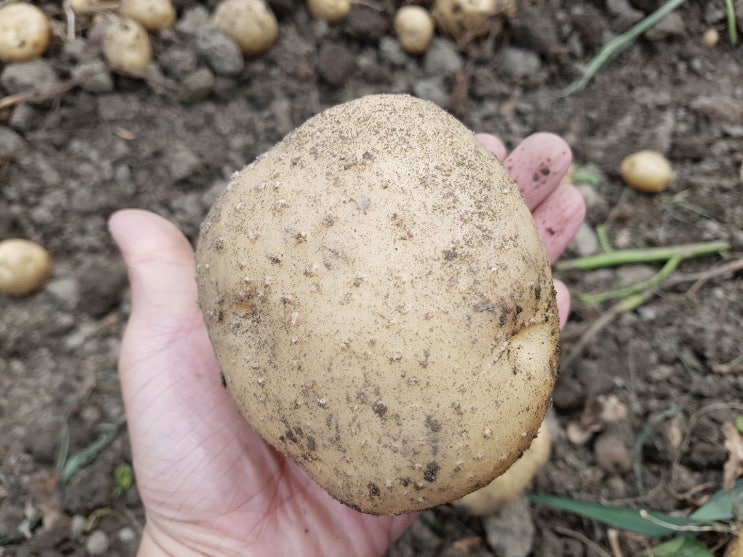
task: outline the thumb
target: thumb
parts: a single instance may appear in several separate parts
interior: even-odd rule
[[[197,295],[194,277],[195,268],[193,251],[187,239],[172,223],[150,212],[141,210],[122,210],[113,214],[109,220],[109,228],[112,236],[120,250],[127,266],[132,292],[132,320],[143,321],[152,325],[181,322],[185,319],[191,319],[197,307]]]

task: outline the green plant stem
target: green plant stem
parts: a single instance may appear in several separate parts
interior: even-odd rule
[[[125,421],[123,418],[117,422],[108,426],[100,435],[97,440],[84,449],[72,456],[65,464],[59,475],[59,484],[64,485],[77,470],[85,466],[94,460],[98,454],[106,448],[109,444],[113,442]]]
[[[604,252],[609,253],[615,251],[609,240],[608,233],[607,229],[605,225],[598,225],[596,228],[596,232],[599,245]]]
[[[674,246],[638,249],[615,250],[611,252],[564,261],[557,264],[556,269],[560,271],[573,270],[589,271],[597,269],[622,265],[666,261],[676,256],[684,258],[697,257],[722,253],[730,248],[729,243],[722,241],[714,242],[687,244]]]
[[[639,22],[626,32],[616,37],[606,44],[602,49],[589,63],[581,77],[573,82],[562,92],[562,96],[568,96],[584,88],[605,64],[625,49],[640,35],[656,24],[674,10],[683,4],[687,0],[670,0],[654,12]]]
[[[735,8],[733,0],[725,0],[725,2],[727,17],[728,34],[730,42],[734,46],[738,44],[737,26]]]
[[[680,254],[670,258],[662,268],[651,278],[637,283],[612,290],[595,294],[575,294],[576,298],[584,302],[591,304],[599,304],[605,301],[622,298],[626,298],[632,295],[649,289],[653,289],[658,287],[660,283],[676,270],[684,258]]]

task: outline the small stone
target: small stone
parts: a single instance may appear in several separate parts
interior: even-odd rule
[[[451,41],[447,39],[439,37],[434,37],[424,58],[424,71],[427,76],[434,76],[443,77],[456,74],[463,70],[464,64],[462,57],[457,50],[455,44]]]
[[[353,38],[361,41],[377,43],[386,35],[390,32],[388,19],[378,10],[359,4],[353,6],[346,19],[345,24],[346,32]]]
[[[24,140],[20,135],[9,128],[0,125],[0,161],[14,160],[18,154],[20,154],[25,147],[26,144]]]
[[[244,61],[243,56],[237,44],[212,25],[205,25],[197,32],[196,39],[196,45],[198,51],[216,75],[228,77],[238,75],[244,70]]]
[[[513,47],[507,47],[502,49],[499,58],[500,66],[505,73],[516,79],[522,79],[536,74],[541,69],[541,61],[538,55],[534,51]]]
[[[196,6],[186,9],[178,20],[175,26],[176,31],[186,35],[194,36],[206,25],[209,23],[209,12],[204,6],[197,4]]]
[[[599,468],[610,474],[621,474],[629,471],[632,467],[633,462],[629,432],[625,424],[616,423],[618,424],[608,424],[606,428],[602,433],[598,435],[594,442],[594,455]]]
[[[37,59],[30,62],[7,64],[0,75],[0,84],[8,94],[15,94],[29,91],[33,91],[37,95],[45,95],[52,91],[58,86],[60,82],[51,64],[44,59]]]
[[[78,514],[72,517],[70,523],[70,536],[74,539],[79,537],[83,535],[85,531],[87,521],[85,517]]]
[[[344,85],[353,71],[355,66],[355,61],[353,56],[348,49],[340,45],[332,43],[324,43],[320,49],[317,62],[317,71],[321,78],[331,85],[339,87]]]
[[[616,27],[618,31],[624,31],[642,19],[643,19],[644,15],[641,11],[635,9],[629,4],[628,0],[607,0],[606,7],[610,14],[615,18]]]
[[[679,13],[674,11],[664,18],[645,33],[645,37],[649,40],[656,42],[673,38],[676,38],[685,36],[685,27],[683,18]]]
[[[23,131],[32,129],[38,126],[38,121],[40,115],[38,109],[35,109],[31,104],[25,103],[21,103],[16,106],[13,111],[8,124],[14,129]]]
[[[577,255],[581,257],[596,254],[599,250],[599,244],[597,236],[595,232],[588,223],[584,222],[580,226],[573,239],[569,245],[569,249]]]
[[[442,107],[446,106],[448,99],[448,92],[447,92],[443,77],[431,77],[429,78],[421,79],[414,82],[413,87],[414,94],[421,99],[428,100]]]
[[[533,546],[536,529],[529,510],[529,505],[525,498],[521,497],[494,515],[483,517],[482,524],[485,531],[488,544],[499,557],[527,557],[530,553]]]
[[[117,536],[118,540],[124,543],[130,544],[136,540],[136,534],[132,528],[128,527],[124,527],[117,532]]]
[[[394,38],[390,36],[385,36],[380,41],[379,46],[379,50],[384,60],[390,63],[391,65],[399,67],[404,66],[407,62],[409,58],[398,41]]]
[[[165,164],[168,170],[170,176],[173,181],[179,181],[189,177],[198,171],[202,164],[198,156],[184,145],[177,145],[166,157]]]
[[[77,307],[80,297],[80,290],[78,281],[73,277],[62,277],[51,280],[47,285],[45,290],[61,303],[63,307],[69,310],[73,310]]]
[[[184,102],[191,103],[200,101],[208,97],[211,93],[213,89],[215,78],[213,73],[208,68],[200,68],[186,77],[181,84],[181,88],[178,95],[180,100]]]
[[[714,120],[724,123],[743,121],[743,102],[739,99],[733,97],[724,93],[717,93],[709,95],[702,95],[692,100],[690,106],[693,111]]]
[[[90,534],[85,544],[86,551],[91,555],[103,555],[109,550],[109,539],[107,534],[101,530],[97,529]]]
[[[181,80],[198,69],[198,57],[193,51],[178,45],[172,45],[158,55],[158,62],[164,73],[174,79]]]

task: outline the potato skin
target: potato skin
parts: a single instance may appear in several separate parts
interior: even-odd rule
[[[549,264],[523,198],[500,164],[461,123],[431,103],[402,95],[369,96],[333,108],[315,116],[234,177],[203,223],[197,250],[197,279],[201,306],[215,352],[229,388],[244,416],[269,443],[291,458],[336,499],[360,511],[375,514],[396,514],[424,509],[465,496],[504,472],[530,444],[546,412],[557,371],[558,321]]]

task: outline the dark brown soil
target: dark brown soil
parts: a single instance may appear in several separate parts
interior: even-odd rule
[[[333,26],[312,20],[301,1],[273,0],[280,23],[280,40],[268,54],[231,69],[232,60],[205,47],[198,34],[199,2],[176,0],[179,24],[153,38],[156,72],[144,81],[102,71],[94,24],[79,19],[74,43],[57,38],[44,57],[29,67],[0,67],[0,239],[19,236],[40,242],[54,259],[54,273],[45,290],[26,298],[0,297],[0,537],[6,536],[0,555],[84,555],[107,543],[106,555],[134,555],[144,518],[135,486],[114,498],[116,468],[131,461],[124,427],[111,444],[61,486],[55,476],[62,446],[72,455],[90,445],[123,416],[116,369],[118,346],[130,307],[125,271],[106,230],[106,219],[116,208],[143,207],[174,220],[192,240],[208,208],[231,174],[269,148],[294,127],[326,107],[370,93],[395,92],[415,94],[442,104],[473,129],[498,134],[511,147],[535,131],[555,131],[571,143],[577,166],[597,180],[583,189],[589,206],[587,224],[567,256],[595,252],[596,227],[605,226],[616,248],[647,247],[717,240],[731,243],[729,254],[685,261],[659,293],[636,310],[620,313],[586,343],[583,335],[612,305],[593,306],[576,301],[563,340],[564,363],[554,399],[552,459],[534,483],[536,493],[683,513],[695,508],[720,487],[726,457],[720,425],[743,412],[743,274],[738,270],[696,281],[695,273],[717,270],[743,256],[743,50],[728,43],[723,0],[690,0],[649,36],[643,36],[607,66],[585,90],[563,99],[560,94],[605,42],[656,7],[657,1],[547,0],[525,8],[499,35],[460,45],[439,37],[424,58],[404,55],[391,33],[392,1],[357,4],[346,22]],[[429,511],[389,552],[390,557],[415,555],[586,556],[610,554],[606,526],[537,506],[519,504],[498,517],[471,518],[446,508]],[[669,157],[677,173],[668,190],[654,196],[627,189],[617,175],[622,157],[641,148],[657,149]],[[649,278],[660,266],[649,264],[586,272],[557,272],[577,292],[594,292]],[[567,440],[568,425],[611,396],[627,415],[579,445]],[[650,541],[621,533],[619,541],[626,555],[641,555]],[[65,33],[65,19],[59,2],[39,4]],[[722,38],[716,47],[706,47],[701,38],[707,28],[719,29]],[[35,87],[36,95],[22,103],[7,98]],[[719,551],[724,535],[706,539]]]

